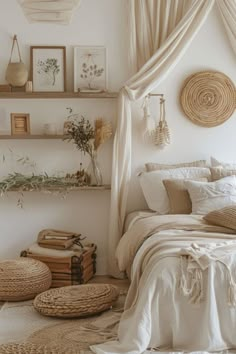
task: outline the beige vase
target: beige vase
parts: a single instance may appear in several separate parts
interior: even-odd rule
[[[28,79],[28,72],[26,68],[24,63],[21,61],[22,62],[18,62],[12,63],[11,61],[8,65],[5,78],[7,82],[11,85],[15,87],[20,87],[25,85]]]

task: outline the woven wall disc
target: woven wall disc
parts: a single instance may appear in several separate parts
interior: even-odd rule
[[[192,75],[185,80],[181,93],[180,100],[182,108],[187,117],[194,123],[206,127],[211,127],[219,125],[225,122],[233,113],[235,109],[236,97],[236,93],[234,84],[229,77],[220,72],[208,71],[199,72]]]

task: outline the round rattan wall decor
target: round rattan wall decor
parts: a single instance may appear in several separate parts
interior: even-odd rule
[[[228,76],[220,72],[210,71],[202,71],[204,72],[199,72],[192,75],[185,80],[183,87],[181,91],[180,100],[182,108],[185,114],[193,123],[206,127],[213,127],[224,123],[233,113],[235,109],[236,97],[236,92],[234,84]]]

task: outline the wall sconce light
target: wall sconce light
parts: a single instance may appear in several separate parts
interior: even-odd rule
[[[71,20],[72,15],[75,10],[80,4],[81,0],[18,0],[18,2],[22,8],[25,15],[27,19],[30,23],[37,22],[44,22],[62,24],[69,24]]]

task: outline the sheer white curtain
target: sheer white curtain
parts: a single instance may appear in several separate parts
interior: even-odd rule
[[[139,69],[142,66],[140,70],[132,77],[120,91],[118,101],[118,109],[117,128],[114,141],[112,176],[111,210],[108,245],[109,249],[109,273],[117,278],[121,276],[118,269],[115,258],[115,250],[121,236],[124,222],[131,171],[131,114],[130,101],[140,99],[153,90],[160,84],[175,66],[181,58],[190,44],[208,15],[213,5],[215,0],[195,0],[191,1],[177,0],[129,0],[130,8],[131,27],[132,35],[131,57]]]
[[[236,54],[236,0],[217,0],[217,4],[222,18],[223,20],[228,37],[235,54]]]

